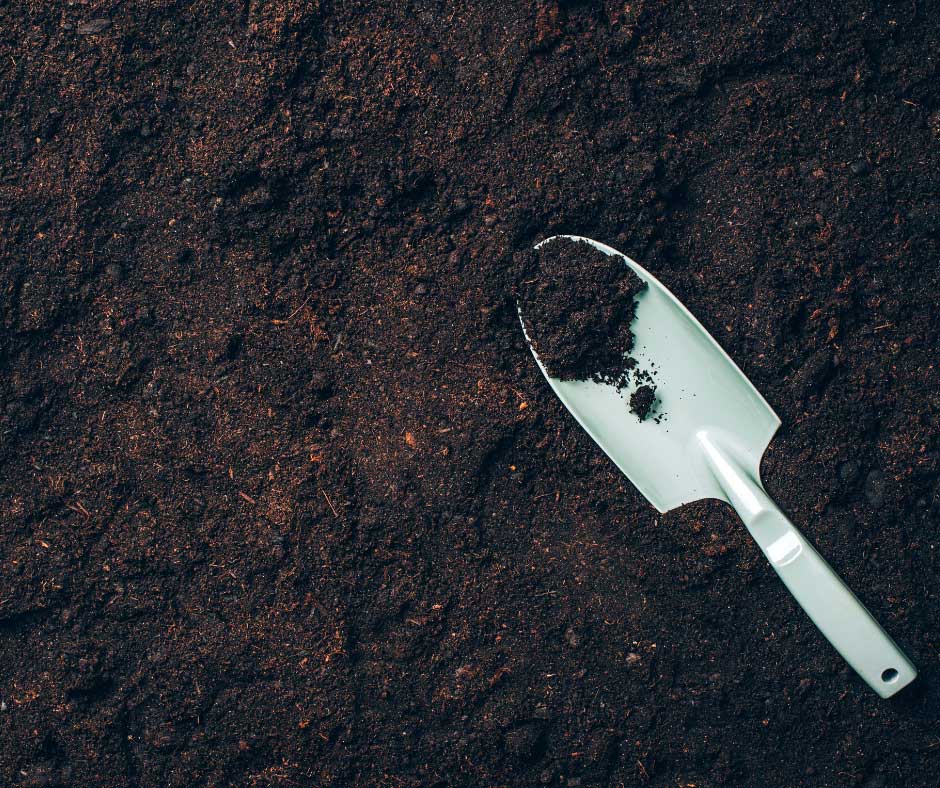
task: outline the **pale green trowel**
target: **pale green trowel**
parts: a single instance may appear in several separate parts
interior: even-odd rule
[[[661,424],[650,418],[642,422],[628,412],[623,396],[613,386],[589,381],[562,381],[548,376],[536,354],[536,360],[554,391],[581,425],[649,501],[662,513],[698,499],[715,498],[732,505],[781,579],[818,628],[866,682],[883,698],[893,695],[916,678],[916,669],[842,580],[766,494],[760,479],[760,460],[781,422],[765,400],[705,329],[664,286],[638,264],[608,246],[586,238],[562,236],[586,242],[607,254],[619,257],[649,286],[637,297],[634,355],[643,369],[655,364],[657,391],[654,415],[662,414]]]

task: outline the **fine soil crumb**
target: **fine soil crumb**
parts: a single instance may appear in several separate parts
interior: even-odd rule
[[[584,242],[558,238],[538,248],[538,262],[536,274],[525,283],[521,297],[521,305],[528,335],[540,360],[551,376],[564,380],[593,380],[622,386],[626,384],[625,372],[637,363],[628,355],[635,343],[631,328],[636,306],[635,297],[647,287],[619,258],[610,256]]]
[[[630,411],[636,415],[641,422],[645,420],[651,411],[655,397],[655,388],[649,385],[642,385],[635,390],[630,398]]]

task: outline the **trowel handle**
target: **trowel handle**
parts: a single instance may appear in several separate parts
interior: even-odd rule
[[[917,674],[915,667],[854,594],[824,559],[777,507],[772,506],[751,519],[748,528],[780,577],[800,605],[828,640],[863,679],[883,698],[889,697],[914,680]]]
[[[739,461],[740,452],[727,448],[734,445],[730,440],[701,431],[698,436],[712,474],[777,573],[800,605],[828,640],[865,681],[883,698],[890,697],[912,681],[917,675],[915,667],[836,573],[767,495],[755,470],[751,472],[746,469],[757,464]]]

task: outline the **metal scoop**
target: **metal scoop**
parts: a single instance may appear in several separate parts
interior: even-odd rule
[[[917,670],[848,587],[767,495],[760,479],[760,460],[781,422],[762,396],[697,320],[655,277],[625,255],[603,244],[576,236],[555,236],[586,242],[608,255],[620,257],[648,286],[638,297],[633,329],[636,339],[633,353],[641,369],[655,369],[657,386],[654,414],[663,418],[640,420],[628,412],[623,396],[614,386],[588,381],[563,381],[549,376],[533,349],[533,354],[549,384],[574,417],[638,489],[661,513],[698,499],[715,498],[733,506],[766,557],[797,601],[825,636],[868,685],[886,699],[915,679]]]

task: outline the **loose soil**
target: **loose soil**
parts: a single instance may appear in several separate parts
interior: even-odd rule
[[[630,411],[634,413],[642,423],[650,413],[655,399],[655,387],[645,384],[638,387],[630,396]]]
[[[559,238],[539,246],[534,255],[538,261],[531,274],[524,270],[519,305],[530,342],[549,375],[564,380],[592,380],[614,384],[621,388],[628,384],[627,372],[637,364],[628,354],[634,346],[632,323],[635,317],[636,297],[646,286],[621,259],[606,254],[585,242]]]
[[[0,783],[12,786],[767,786],[931,786],[940,770],[938,540],[940,449],[938,205],[940,10],[928,3],[669,2],[408,4],[377,2],[5,3],[0,11],[0,412]],[[880,701],[848,668],[796,607],[728,507],[705,501],[660,516],[576,425],[543,381],[520,332],[513,291],[533,243],[558,232],[598,238],[640,261],[691,309],[777,410],[784,423],[762,464],[767,487],[921,668],[921,678],[891,702]]]

